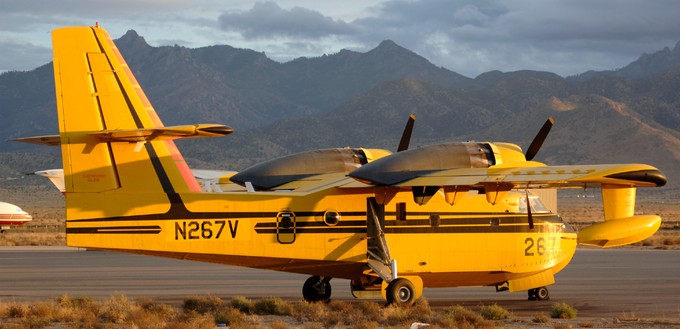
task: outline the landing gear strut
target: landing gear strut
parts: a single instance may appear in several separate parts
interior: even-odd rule
[[[305,282],[302,289],[303,297],[306,301],[311,302],[329,302],[332,292],[330,283],[331,277],[311,276]]]
[[[538,287],[540,288],[529,289],[528,292],[528,300],[538,300],[542,301],[543,300],[548,300],[550,299],[549,292],[547,288],[548,287]]]

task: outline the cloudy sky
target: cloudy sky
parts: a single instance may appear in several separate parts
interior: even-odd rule
[[[51,60],[50,31],[60,26],[101,24],[115,40],[133,28],[152,46],[179,45],[189,47],[223,44],[265,52],[272,59],[283,62],[302,56],[309,57],[335,53],[344,48],[362,52],[372,49],[385,39],[390,39],[428,59],[433,63],[470,77],[492,70],[511,71],[526,69],[555,72],[563,76],[573,75],[589,70],[615,69],[626,65],[644,53],[651,53],[666,47],[673,48],[680,39],[680,0],[521,0],[505,1],[483,0],[370,0],[358,1],[336,0],[275,0],[271,1],[217,0],[194,1],[190,0],[1,0],[0,5],[0,71],[33,69]]]

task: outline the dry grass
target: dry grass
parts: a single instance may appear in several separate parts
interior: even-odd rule
[[[415,322],[429,323],[432,328],[494,328],[496,323],[485,319],[478,312],[459,306],[444,309],[437,311],[432,310],[425,299],[421,299],[411,308],[385,307],[377,302],[336,302],[311,304],[303,301],[287,302],[280,299],[271,297],[250,301],[242,297],[236,297],[230,301],[211,296],[186,298],[179,309],[147,298],[132,301],[124,295],[115,295],[106,300],[101,301],[88,298],[76,298],[65,295],[55,299],[30,303],[0,303],[0,328],[131,328],[150,329],[181,328],[213,328],[221,323],[232,328],[404,328]],[[251,303],[254,307],[243,312],[241,306]],[[497,306],[491,306],[497,312],[508,312]]]
[[[99,300],[65,295],[54,299],[30,303],[12,302],[0,303],[0,329],[29,329],[95,328],[116,329],[120,328],[155,329],[190,329],[213,328],[222,325],[233,329],[288,328],[316,329],[329,328],[345,329],[352,328],[409,328],[415,322],[428,324],[427,328],[494,328],[498,327],[587,328],[612,327],[611,320],[599,319],[569,320],[570,316],[562,316],[562,309],[573,310],[573,308],[560,306],[560,317],[553,314],[554,320],[543,314],[525,318],[513,316],[505,309],[495,304],[469,308],[458,305],[446,307],[431,308],[427,300],[421,299],[411,308],[386,307],[378,301],[332,301],[328,303],[309,303],[302,301],[286,301],[276,298],[266,298],[251,300],[239,296],[226,300],[212,296],[199,296],[186,298],[183,304],[177,307],[147,298],[131,300],[124,295],[115,295],[106,300]],[[650,320],[640,319],[632,313],[624,313],[613,321],[614,328],[624,322],[647,327],[663,328],[675,326],[679,322],[672,320]],[[290,315],[279,315],[283,310],[290,310]],[[253,305],[244,309],[242,305]]]
[[[576,318],[578,312],[577,309],[572,306],[565,303],[558,303],[553,305],[551,309],[551,317],[557,319],[572,319]]]
[[[10,231],[0,235],[0,246],[61,246],[65,245],[65,233],[57,233],[53,232],[49,233],[28,233],[21,231]]]

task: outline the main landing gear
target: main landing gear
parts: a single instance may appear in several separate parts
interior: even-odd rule
[[[388,304],[402,307],[412,305],[422,295],[423,281],[419,276],[410,276],[398,277],[397,262],[391,258],[384,231],[385,221],[385,212],[384,205],[377,202],[375,197],[367,198],[366,256],[367,260],[364,269],[364,276],[351,282],[352,295],[359,298],[369,298],[379,296],[385,298]],[[332,277],[312,276],[305,281],[302,291],[304,299],[309,302],[329,302],[331,295],[331,286],[329,282]]]
[[[306,301],[311,302],[326,302],[330,301],[332,291],[330,283],[331,277],[311,276],[305,282],[302,289],[303,297]]]
[[[533,301],[533,300],[537,300],[541,301],[550,299],[549,292],[547,288],[548,287],[538,287],[540,288],[529,289],[528,292],[528,300]]]

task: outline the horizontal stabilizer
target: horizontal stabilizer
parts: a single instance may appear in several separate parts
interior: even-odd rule
[[[221,137],[232,133],[233,129],[225,125],[215,124],[197,124],[154,128],[148,128],[117,130],[106,130],[91,132],[71,132],[65,135],[65,137],[87,136],[95,136],[102,142],[145,142],[161,140],[171,140],[183,138],[210,137]],[[58,135],[40,136],[13,139],[15,141],[44,145],[57,146],[61,144],[61,137]]]

